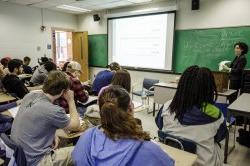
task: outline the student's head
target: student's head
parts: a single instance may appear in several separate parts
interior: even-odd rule
[[[131,78],[129,72],[126,70],[119,70],[114,74],[111,84],[114,85],[118,85],[127,90],[127,92],[130,92],[131,90]]]
[[[242,42],[239,42],[235,44],[234,47],[235,55],[237,56],[244,55],[248,53],[248,48],[247,44],[246,44]]]
[[[8,66],[8,62],[11,60],[7,58],[2,58],[1,61],[0,61],[3,66],[3,68],[7,68]]]
[[[26,56],[25,56],[23,60],[24,65],[29,65],[31,60],[30,57]]]
[[[81,66],[78,62],[74,61],[71,61],[67,66],[66,71],[70,73],[75,77],[79,77],[81,73]]]
[[[214,104],[217,98],[217,92],[213,74],[212,73],[208,68],[195,66],[190,66],[192,67],[187,68],[182,75],[178,84],[177,90],[173,99],[169,107],[171,112],[176,114],[176,118],[181,119],[183,118],[184,113],[188,110],[192,109],[195,106],[202,109],[205,108],[206,104],[211,103],[209,104]]]
[[[120,65],[116,62],[113,62],[106,67],[108,68],[112,71],[117,71],[121,69]]]
[[[119,86],[111,86],[109,87],[104,89],[100,95],[98,101],[100,110],[101,122],[101,126],[103,129],[105,134],[110,138],[114,140],[125,138],[131,139],[144,140],[149,140],[150,138],[148,133],[142,131],[142,129],[137,123],[137,122],[133,116],[132,111],[129,106],[130,104],[130,97],[127,91]]]
[[[51,71],[48,75],[48,76],[45,80],[43,86],[43,92],[48,94],[52,96],[58,96],[58,98],[66,91],[69,89],[70,83],[70,82],[67,76],[64,72],[60,71]]]
[[[38,59],[38,63],[41,65],[42,65],[50,60],[46,57],[41,57],[39,61]]]
[[[63,64],[62,71],[66,72],[67,67],[70,62],[66,62]]]
[[[53,70],[56,70],[57,68],[55,63],[48,61],[44,63],[44,68],[49,72]]]
[[[17,75],[22,73],[23,71],[23,66],[22,68],[23,63],[22,60],[18,59],[13,59],[8,62],[8,66],[9,72],[13,74],[17,74]]]

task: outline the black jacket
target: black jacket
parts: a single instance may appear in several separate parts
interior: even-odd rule
[[[230,66],[231,70],[230,76],[230,80],[239,81],[241,80],[242,74],[243,71],[247,63],[247,59],[246,59],[245,55],[240,55],[242,56],[236,57],[235,58],[231,64]]]
[[[15,96],[16,97],[21,98],[21,99],[28,93],[30,92],[28,90],[22,81],[15,75],[7,74],[9,75],[6,75],[2,81],[4,87],[7,91],[9,93]]]

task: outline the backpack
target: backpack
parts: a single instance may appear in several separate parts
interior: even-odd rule
[[[159,110],[156,116],[155,121],[156,124],[160,131],[161,129],[162,131],[163,125],[163,117],[161,116],[162,114],[162,110],[163,112],[164,105],[162,105],[162,106]]]

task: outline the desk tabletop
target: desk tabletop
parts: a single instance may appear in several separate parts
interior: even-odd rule
[[[172,82],[164,83],[166,82],[161,82],[154,85],[154,86],[158,87],[156,86],[161,87],[173,88],[176,89],[178,85],[176,82]]]
[[[234,111],[243,112],[241,113],[246,113],[250,114],[250,94],[246,93],[244,93],[236,99],[231,105],[229,105],[228,109],[232,111],[232,110]]]
[[[218,92],[218,95],[221,96],[229,96],[237,92],[237,90],[229,89],[228,89],[223,92]]]
[[[0,103],[2,103],[12,101],[16,99],[16,98],[4,93],[0,93]]]
[[[156,84],[153,86],[160,87],[164,87],[168,88],[177,89],[178,83],[176,82],[172,82],[164,83],[166,82],[161,82]],[[218,92],[218,95],[221,96],[225,96],[227,97],[237,92],[238,91],[231,89],[227,89],[229,90],[225,90],[224,92]]]
[[[195,162],[197,158],[197,156],[198,155],[194,154],[184,151],[171,147],[162,143],[153,141],[154,142],[158,144],[162,149],[165,152],[172,158],[175,160],[175,166],[192,166]]]
[[[32,74],[21,74],[17,76],[20,78],[18,79],[24,79],[33,77],[32,76]]]

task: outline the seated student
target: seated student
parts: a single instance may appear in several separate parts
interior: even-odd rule
[[[80,76],[81,70],[81,66],[78,62],[72,61],[67,65],[66,71],[66,75],[67,74],[70,80],[70,88],[73,92],[74,90],[74,98],[76,105],[78,101],[84,103],[88,100],[88,92],[86,91],[84,86],[83,86],[78,78]],[[65,108],[66,112],[68,112],[68,106],[67,102],[64,98],[60,98],[58,102],[61,107]],[[85,109],[77,108],[80,114],[84,114],[82,113],[85,112]]]
[[[22,61],[19,59],[11,59],[8,64],[8,68],[10,72],[10,74],[8,74],[3,78],[2,82],[4,87],[7,91],[9,93],[21,99],[28,93],[30,92],[28,90],[22,81],[18,78],[18,75],[22,73],[23,68],[22,67]]]
[[[99,92],[99,96],[100,94],[103,90],[104,89],[111,85],[116,85],[120,86],[126,90],[127,90],[128,93],[130,93],[131,89],[131,79],[130,74],[127,70],[123,69],[119,69],[121,70],[118,70],[115,72],[110,85],[103,87]]]
[[[30,83],[33,85],[39,85],[43,84],[44,81],[47,77],[49,72],[53,70],[56,70],[56,66],[53,62],[47,61],[49,62],[46,62],[42,65],[37,68],[33,74],[31,78]]]
[[[110,84],[112,80],[113,76],[115,72],[116,71],[121,69],[120,65],[118,63],[114,62],[107,66],[109,68],[103,71],[100,71],[95,77],[95,79],[92,86],[92,92],[96,95],[98,95],[100,90],[101,90],[101,88],[106,86]]]
[[[217,98],[217,92],[213,74],[208,68],[205,68],[196,66],[192,66],[187,68],[182,75],[178,84],[177,90],[173,100],[166,103],[164,107],[168,109],[163,110],[162,114],[163,120],[163,128],[162,130],[170,134],[178,137],[182,137],[187,139],[192,140],[197,144],[197,152],[198,158],[195,165],[204,166],[216,166],[223,165],[223,161],[219,142],[224,139],[228,131],[226,125],[223,115],[219,109],[213,105]]]
[[[38,58],[38,62],[39,66],[38,65],[33,67],[32,69],[33,73],[38,67],[43,65],[44,64],[50,60],[46,57],[40,57],[42,58]]]
[[[0,133],[4,133],[8,132],[7,134],[9,134],[9,131],[10,131],[13,119],[12,117],[6,115],[0,114]],[[19,101],[9,103],[7,104],[0,105],[0,112],[3,112],[7,110],[17,106],[18,105],[20,105],[21,101],[22,100],[17,100]]]
[[[5,75],[3,67],[3,66],[0,62],[0,91],[3,91],[3,87],[2,80],[3,79]]]
[[[61,68],[62,71],[66,72],[67,67],[70,62],[65,62],[63,65],[62,70]]]
[[[130,93],[131,87],[131,79],[130,75],[128,71],[124,69],[122,69],[115,72],[115,73],[112,80],[111,84],[107,86],[102,88],[99,93],[99,97],[102,92],[102,91],[110,86],[115,85],[119,86],[123,88],[129,93]],[[95,120],[99,122],[100,116],[98,104],[95,104],[88,107],[87,108],[85,115],[85,117],[88,117],[95,118]],[[134,106],[131,100],[130,106],[132,110],[134,107]]]
[[[1,59],[1,63],[3,66],[4,76],[10,73],[8,69],[8,62],[12,59],[10,57],[6,57]]]
[[[61,148],[57,149],[59,138],[55,135],[57,129],[65,129],[69,130],[74,131],[78,130],[80,126],[79,116],[76,110],[74,99],[74,95],[73,91],[69,90],[70,83],[65,73],[58,71],[53,71],[49,73],[48,77],[44,83],[42,92],[32,92],[27,95],[23,100],[21,104],[18,112],[14,120],[11,131],[11,138],[17,145],[21,146],[24,151],[27,161],[27,165],[45,165],[43,166],[52,165],[72,165],[72,160],[70,155],[74,147]],[[69,109],[70,117],[67,116],[63,108],[53,104],[55,100],[61,97],[62,95],[67,101],[69,105]]]
[[[31,60],[30,57],[26,56],[25,58],[24,56],[23,63],[23,73],[28,74],[32,74],[32,69],[29,65]]]
[[[91,165],[100,166],[116,165],[123,166],[127,165],[131,166],[144,165],[144,166],[151,165],[157,165],[174,166],[174,161],[157,145],[150,141],[150,137],[148,133],[143,131],[141,127],[137,123],[133,115],[133,110],[129,109],[130,97],[127,91],[117,86],[111,86],[105,89],[104,89],[99,98],[99,103],[101,119],[101,125],[99,126],[88,129],[79,139],[72,153],[72,156],[75,166]]]

